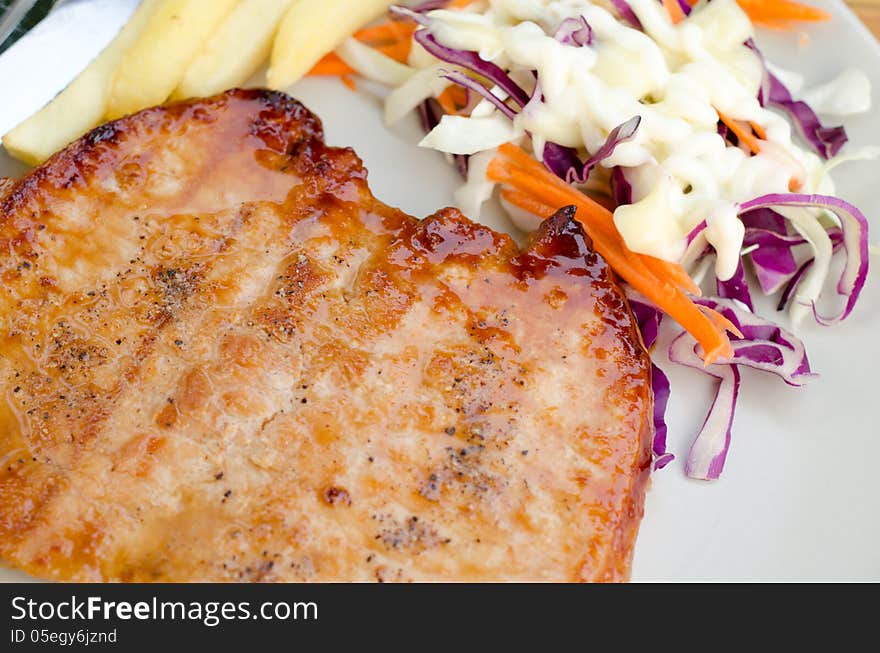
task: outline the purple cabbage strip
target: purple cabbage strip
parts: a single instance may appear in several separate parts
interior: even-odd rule
[[[740,307],[730,300],[721,298],[697,298],[695,302],[715,310],[735,324],[743,334],[743,338],[731,337],[731,344],[735,353],[730,360],[721,360],[718,364],[737,364],[772,373],[779,377],[789,385],[799,387],[804,385],[815,376],[811,371],[804,344],[801,340],[772,322]]]
[[[441,60],[464,68],[484,77],[504,91],[519,107],[523,107],[529,100],[529,96],[521,87],[517,85],[503,69],[493,63],[483,60],[476,52],[453,49],[443,45],[427,30],[417,30],[413,38],[431,54]]]
[[[617,166],[612,169],[611,178],[611,184],[612,196],[617,206],[632,204],[633,199],[632,192],[632,186],[627,180],[622,167]]]
[[[816,260],[812,258],[803,263],[795,272],[791,277],[780,295],[780,299],[776,309],[780,311],[784,310],[789,303],[806,272],[810,269]]]
[[[676,0],[679,6],[683,12],[685,16],[689,16],[693,8],[684,0]],[[662,4],[662,0],[657,1]]]
[[[734,354],[731,359],[719,361],[713,365],[705,366],[699,354],[699,344],[684,330],[670,345],[669,356],[671,361],[699,370],[717,379],[716,395],[702,427],[691,448],[686,464],[686,473],[691,477],[707,480],[717,479],[723,470],[730,444],[740,382],[739,366],[746,366],[777,375],[790,385],[802,386],[815,376],[811,371],[804,345],[799,339],[772,323],[742,308],[727,298],[702,298],[695,300],[700,304],[716,310],[736,325],[743,334],[743,338],[731,338]]]
[[[750,255],[755,274],[764,295],[774,294],[787,283],[796,272],[798,266],[791,249],[807,242],[801,236],[788,236],[787,221],[780,215],[768,208],[751,212],[742,216],[745,229],[744,247],[759,246]]]
[[[773,106],[786,112],[790,117],[804,138],[822,158],[828,159],[836,155],[848,139],[844,126],[828,127],[823,126],[817,115],[807,103],[795,100],[785,85],[768,70],[764,56],[753,40],[749,39],[744,45],[756,53],[760,60],[764,69],[764,81],[757,97],[762,106]]]
[[[652,385],[654,397],[654,404],[653,421],[655,432],[652,449],[654,456],[654,470],[662,469],[675,459],[674,455],[667,450],[667,426],[665,416],[671,391],[670,384],[667,376],[656,364],[652,363]]]
[[[604,160],[611,155],[620,143],[628,141],[634,137],[641,121],[641,116],[635,116],[629,120],[613,129],[602,146],[584,162],[580,161],[574,149],[551,143],[546,143],[543,154],[543,162],[553,173],[570,184],[582,184],[586,182],[592,170]]]
[[[707,228],[707,224],[706,220],[702,220],[688,235],[686,241],[689,246],[697,237],[701,233]]]
[[[723,298],[735,299],[741,302],[751,310],[754,310],[751,294],[748,285],[742,260],[740,259],[736,270],[733,276],[726,281],[716,280],[716,286],[718,295]]]
[[[686,473],[689,477],[704,480],[717,480],[722,473],[732,440],[732,430],[741,382],[739,370],[735,364],[708,368],[704,372],[718,380],[713,402],[701,428],[689,451],[685,466]],[[702,369],[702,361],[691,349],[687,348],[688,341],[680,336],[671,344],[669,356],[673,362],[697,369]]]
[[[452,0],[426,0],[411,8],[415,13],[422,13],[447,7]]]
[[[657,365],[652,362],[652,387],[654,398],[653,423],[655,433],[652,448],[654,455],[654,470],[660,470],[674,460],[674,455],[668,452],[666,442],[668,432],[665,416],[670,395],[670,384],[666,375]],[[662,312],[641,298],[635,298],[629,297],[629,302],[631,309],[636,320],[646,349],[650,350],[657,340],[660,325],[663,316]]]
[[[639,19],[633,11],[629,4],[626,0],[611,0],[612,4],[621,18],[629,23],[633,27],[643,31],[643,27]]]
[[[456,84],[476,93],[491,103],[508,118],[512,120],[516,116],[516,112],[503,100],[492,93],[490,89],[469,76],[458,71],[441,71],[441,76],[446,79]]]
[[[555,39],[566,45],[570,45],[576,47],[583,47],[592,43],[592,29],[585,17],[581,16],[577,18],[569,17],[562,22],[555,35]]]
[[[662,320],[662,312],[640,297],[638,298],[629,297],[629,303],[634,316],[636,319],[646,349],[650,349],[655,344],[658,337],[660,324]]]
[[[767,103],[783,110],[789,115],[803,136],[814,148],[822,158],[829,159],[837,154],[848,139],[844,126],[824,127],[816,114],[809,105],[802,101],[796,101],[782,83],[775,76],[768,72],[767,77],[768,90],[767,95]]]
[[[794,194],[772,194],[759,197],[740,205],[740,214],[745,215],[754,210],[776,207],[819,208],[831,211],[840,219],[842,234],[842,245],[846,253],[846,261],[837,286],[837,293],[846,299],[845,306],[836,314],[829,317],[821,316],[814,305],[813,310],[817,321],[825,325],[837,324],[849,315],[857,302],[866,280],[869,264],[868,239],[868,221],[859,209],[844,201],[834,197],[818,195]]]

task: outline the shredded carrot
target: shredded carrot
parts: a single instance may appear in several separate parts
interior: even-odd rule
[[[700,288],[680,265],[654,257],[642,254],[638,254],[647,268],[651,270],[658,278],[665,278],[678,288],[686,292],[689,292],[697,296],[702,296],[702,291]]]
[[[720,329],[734,334],[739,338],[743,338],[743,334],[739,328],[735,324],[718,312],[706,306],[699,304],[697,304],[701,311]]]
[[[417,27],[415,23],[410,21],[393,20],[389,20],[377,25],[369,26],[357,31],[354,35],[357,39],[365,43],[378,44],[384,42],[397,42],[410,40]]]
[[[792,0],[737,0],[738,3],[754,23],[766,28],[783,31],[789,31],[793,28],[792,23],[799,21],[815,22],[828,20],[832,17],[826,11]],[[662,1],[673,18],[673,22],[678,22],[674,17],[673,10],[669,7],[677,2]],[[697,5],[700,0],[686,0],[689,6],[693,7]]]
[[[752,127],[735,120],[716,110],[721,121],[736,135],[740,142],[747,146],[753,154],[758,154],[761,150],[760,141],[752,132]]]
[[[490,180],[510,186],[504,193],[505,199],[528,210],[538,209],[538,215],[544,214],[552,207],[574,205],[578,208],[577,218],[584,227],[596,250],[620,277],[686,328],[703,347],[705,361],[707,365],[721,357],[732,357],[732,351],[721,316],[711,318],[678,287],[679,278],[687,275],[677,265],[664,262],[659,265],[629,250],[613,223],[613,213],[559,179],[520,148],[512,144],[504,144],[499,149],[499,153],[488,166],[487,175]]]
[[[452,94],[450,92],[451,86],[450,86],[437,96],[437,101],[443,109],[446,114],[453,115],[458,114],[458,108],[452,98]]]
[[[754,23],[770,27],[783,28],[786,21],[826,21],[830,19],[830,14],[823,10],[792,0],[737,0],[738,3]]]
[[[667,277],[677,288],[699,296],[703,293],[699,287],[680,265],[674,264],[654,257],[641,254],[636,254],[653,274],[659,278]],[[501,192],[501,197],[516,206],[544,219],[553,215],[558,209],[525,192],[504,187]]]
[[[312,69],[308,74],[311,76],[338,76],[340,77],[348,75],[355,74],[355,71],[343,61],[334,53],[330,53],[321,59]]]
[[[412,36],[416,29],[416,25],[410,21],[389,20],[379,24],[366,27],[356,32],[353,36],[358,40],[374,48],[379,52],[400,63],[407,63],[413,42]],[[334,76],[343,77],[347,75],[355,75],[356,71],[342,61],[336,54],[331,52],[324,56],[307,75],[312,76]],[[352,84],[351,80],[346,81],[346,85]]]
[[[551,205],[543,203],[527,193],[508,188],[503,188],[500,193],[501,197],[513,205],[525,210],[542,219],[548,218],[554,214],[556,210]]]
[[[676,24],[687,18],[677,0],[663,0],[663,4],[673,23]]]
[[[442,92],[437,96],[437,100],[443,109],[445,113],[452,115],[456,114],[467,105],[467,95],[464,89],[457,85],[450,85]]]

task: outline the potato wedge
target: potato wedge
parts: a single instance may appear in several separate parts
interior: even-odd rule
[[[381,15],[395,1],[391,0],[323,0],[317,4],[314,0],[296,0],[282,20],[276,37],[267,78],[268,87],[280,90],[286,88],[300,79],[325,55],[333,50],[356,30]]]
[[[45,107],[16,127],[3,137],[3,144],[12,156],[31,165],[41,164],[54,153],[100,123],[106,111],[108,90],[118,63],[137,38],[162,0],[144,0],[115,38],[89,65],[85,70]]]
[[[236,4],[236,0],[162,0],[136,41],[126,53],[120,62],[111,85],[107,108],[107,117],[113,119],[164,102],[180,83],[188,66],[217,27],[228,15]]]
[[[272,47],[272,43],[280,22],[293,0],[241,0],[206,43],[187,69],[183,79],[172,97],[180,99],[209,96],[241,85],[247,81],[269,57]]]

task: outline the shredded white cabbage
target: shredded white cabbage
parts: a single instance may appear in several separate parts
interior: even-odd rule
[[[365,78],[379,83],[394,86],[402,85],[412,77],[416,70],[393,59],[362,43],[354,38],[348,38],[336,51],[339,57],[347,64]]]
[[[485,117],[471,117],[444,115],[438,125],[418,144],[422,147],[431,148],[451,154],[470,155],[487,150],[494,149],[507,142],[515,140],[521,134],[511,122],[497,112]]]

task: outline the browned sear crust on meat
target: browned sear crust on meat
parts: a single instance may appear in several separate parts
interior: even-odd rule
[[[526,249],[447,208],[421,222],[372,198],[366,172],[354,151],[325,146],[319,120],[285,94],[234,90],[218,97],[152,109],[98,128],[6,191],[0,201],[0,316],[0,560],[43,578],[89,581],[516,581],[586,581],[627,579],[650,463],[651,403],[649,362],[620,289],[566,210],[544,224]]]

